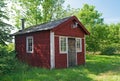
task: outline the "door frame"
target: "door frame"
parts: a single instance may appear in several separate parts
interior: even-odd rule
[[[68,54],[68,50],[69,46],[68,48],[68,42],[69,38],[71,38],[75,39],[75,45],[76,53],[75,51],[76,59],[76,64],[75,62],[76,66],[78,64],[77,61],[77,52],[76,45],[77,47],[76,42],[76,37],[67,37],[67,67],[69,67],[69,59]]]

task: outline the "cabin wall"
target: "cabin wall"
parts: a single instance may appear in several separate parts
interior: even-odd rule
[[[56,27],[52,30],[55,31],[55,35],[67,36],[72,37],[79,37],[84,38],[85,34],[85,33],[81,27],[79,26],[75,28],[72,27],[73,23],[73,21],[71,20],[69,20],[61,24],[57,27]]]
[[[84,43],[85,39],[82,39],[82,52],[78,52],[77,55],[77,63],[78,65],[85,64],[85,47]]]
[[[56,37],[55,35],[55,68],[67,68],[67,54],[63,53],[65,54],[61,53],[63,54],[60,54],[59,45],[59,37]]]
[[[67,58],[68,60],[67,55],[68,54],[61,54],[59,50],[60,49],[59,46],[60,48],[59,43],[59,38],[60,36],[64,36],[70,38],[82,38],[82,52],[77,52],[77,65],[80,65],[85,63],[85,57],[84,53],[85,55],[84,48],[84,40],[85,34],[80,26],[79,26],[76,28],[72,28],[72,26],[70,26],[74,23],[72,21],[69,21],[65,22],[52,30],[55,32],[55,67],[58,68],[63,68],[68,67],[67,62]]]
[[[15,36],[15,48],[17,53],[17,57],[21,60],[26,62],[30,65],[40,67],[50,68],[50,31],[41,31],[43,32],[38,32],[26,34],[20,35]],[[33,42],[34,49],[33,53],[27,53],[26,50],[26,37],[28,36],[33,36],[33,38],[34,44]]]

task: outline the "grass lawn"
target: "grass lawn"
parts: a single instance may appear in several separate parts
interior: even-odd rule
[[[5,75],[0,76],[0,81],[120,81],[120,56],[118,55],[107,56],[105,55],[87,55],[87,61],[85,66],[78,66],[65,69],[57,69],[51,70],[39,68],[32,68],[25,65],[23,65],[19,66],[18,70],[12,73],[9,73]]]

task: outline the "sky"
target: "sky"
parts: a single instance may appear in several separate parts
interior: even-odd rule
[[[120,22],[120,0],[65,0],[64,6],[65,5],[66,5],[70,4],[71,8],[82,8],[85,3],[86,5],[86,3],[90,5],[94,5],[96,8],[95,9],[100,13],[102,13],[102,17],[104,18],[104,22],[108,24],[112,23],[116,23],[115,24],[119,22]]]

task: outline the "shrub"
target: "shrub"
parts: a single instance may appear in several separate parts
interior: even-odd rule
[[[0,74],[3,73],[7,73],[11,72],[14,68],[14,63],[15,63],[17,59],[15,57],[16,54],[14,50],[9,50],[9,46],[4,46],[0,45]],[[12,48],[13,48],[13,47],[12,46]]]
[[[109,46],[105,48],[101,53],[102,54],[111,55],[115,54],[116,50],[116,48],[115,47],[111,47]]]
[[[18,71],[16,72],[21,71],[23,71],[27,69],[28,70],[31,68],[26,64],[21,62],[16,58],[16,54],[14,50],[14,45],[12,44],[7,45],[9,46],[4,46],[0,45],[0,74],[7,74],[8,73]]]

